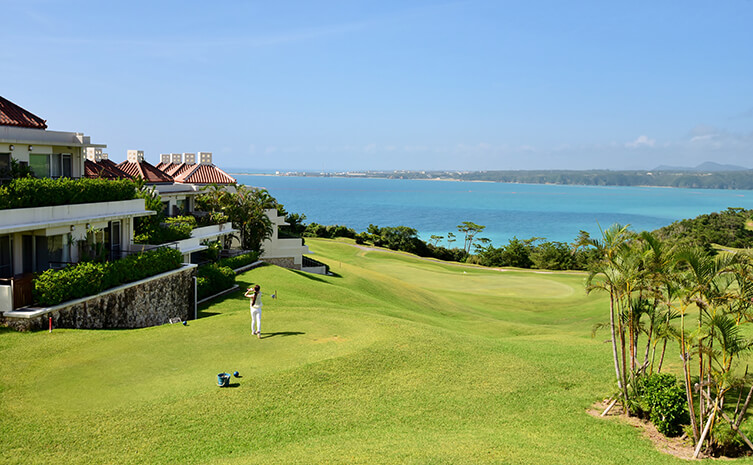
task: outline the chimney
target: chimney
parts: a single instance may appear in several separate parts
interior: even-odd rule
[[[189,164],[195,164],[196,162],[196,154],[194,153],[183,153],[184,163]]]
[[[160,162],[166,164],[172,163],[171,162],[171,154],[167,154],[163,153],[164,154],[160,154]]]
[[[183,158],[181,153],[172,153],[171,156],[171,162],[175,164],[180,164],[183,162]]]
[[[199,159],[199,163],[205,165],[212,165],[212,153],[210,152],[198,152]]]
[[[143,150],[128,150],[127,153],[127,161],[130,162],[139,163],[144,162],[144,154]]]
[[[102,153],[101,155],[101,159],[104,160],[110,159],[109,158],[109,154],[107,153]]]
[[[86,147],[85,151],[86,157],[87,159],[96,163],[97,162],[101,161],[102,157],[102,150],[101,148],[91,147]]]

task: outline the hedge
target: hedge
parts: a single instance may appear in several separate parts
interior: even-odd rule
[[[5,209],[39,207],[114,201],[129,200],[136,198],[137,189],[135,183],[130,180],[112,180],[84,178],[80,179],[58,178],[60,179],[26,177],[13,180],[7,184],[0,187],[0,210]]]
[[[231,268],[224,266],[220,266],[217,264],[213,264],[199,267],[197,274],[197,291],[198,299],[200,300],[230,288],[235,284],[235,273]]]
[[[258,252],[249,252],[244,254],[238,255],[234,257],[226,258],[218,260],[217,264],[222,267],[227,267],[234,270],[257,261],[259,255]]]
[[[136,281],[178,268],[182,265],[182,255],[178,250],[167,248],[161,248],[154,250],[131,255],[117,261],[100,263],[94,262],[84,262],[58,270],[50,269],[40,274],[34,281],[33,295],[36,303],[43,306],[52,306],[70,300],[98,294],[106,289],[130,282]]]

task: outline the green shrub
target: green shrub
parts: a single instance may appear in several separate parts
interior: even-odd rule
[[[648,412],[650,421],[656,426],[658,431],[667,436],[678,436],[682,431],[682,425],[689,421],[684,387],[678,381],[674,375],[663,373],[657,373],[638,379],[636,390],[640,400],[641,408]]]
[[[217,262],[217,265],[223,267],[227,267],[234,270],[246,265],[250,264],[254,262],[258,259],[258,252],[250,252],[233,257],[221,259]]]
[[[322,225],[315,223],[310,223],[303,232],[303,237],[312,237],[333,238],[340,237],[355,238],[356,234],[355,230],[342,225]]]
[[[142,228],[142,232],[134,236],[134,242],[140,244],[147,244],[158,245],[190,238],[192,230],[196,227],[196,222],[195,218],[188,216],[179,216],[175,217],[166,218],[164,224],[144,224]]]
[[[83,262],[58,270],[46,270],[35,279],[33,291],[34,299],[39,305],[52,306],[66,301],[97,294],[106,289],[175,269],[180,268],[182,261],[182,256],[179,251],[167,248],[163,248],[155,250],[131,255],[113,262],[98,263],[94,262]]]
[[[197,273],[197,291],[198,299],[202,299],[210,296],[232,287],[235,283],[235,274],[233,270],[225,266],[220,266],[216,264],[212,264],[199,267]]]
[[[136,198],[136,186],[132,180],[112,180],[84,178],[80,179],[58,178],[60,179],[26,177],[13,180],[9,183],[0,187],[0,209],[26,208],[75,204],[128,200]]]

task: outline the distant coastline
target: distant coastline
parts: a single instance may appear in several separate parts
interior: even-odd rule
[[[233,170],[232,175],[270,176],[362,178],[387,179],[402,179],[436,181],[497,182],[503,183],[600,186],[641,187],[665,187],[707,189],[753,190],[753,170],[717,171],[699,171],[677,170],[658,171],[564,170],[492,171],[412,171],[406,170],[384,171],[348,171],[332,172],[280,171],[273,173],[250,173]]]

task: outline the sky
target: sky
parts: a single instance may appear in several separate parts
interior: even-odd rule
[[[144,150],[148,161],[157,164],[160,153],[211,151],[217,166],[250,172],[262,171],[588,169],[651,169],[659,165],[694,166],[707,161],[753,167],[753,0],[694,1],[445,1],[341,0],[216,2],[198,1],[0,1],[4,19],[0,34],[0,95],[47,120],[50,130],[84,132],[95,143],[107,144],[111,160],[124,161],[128,149]]]

